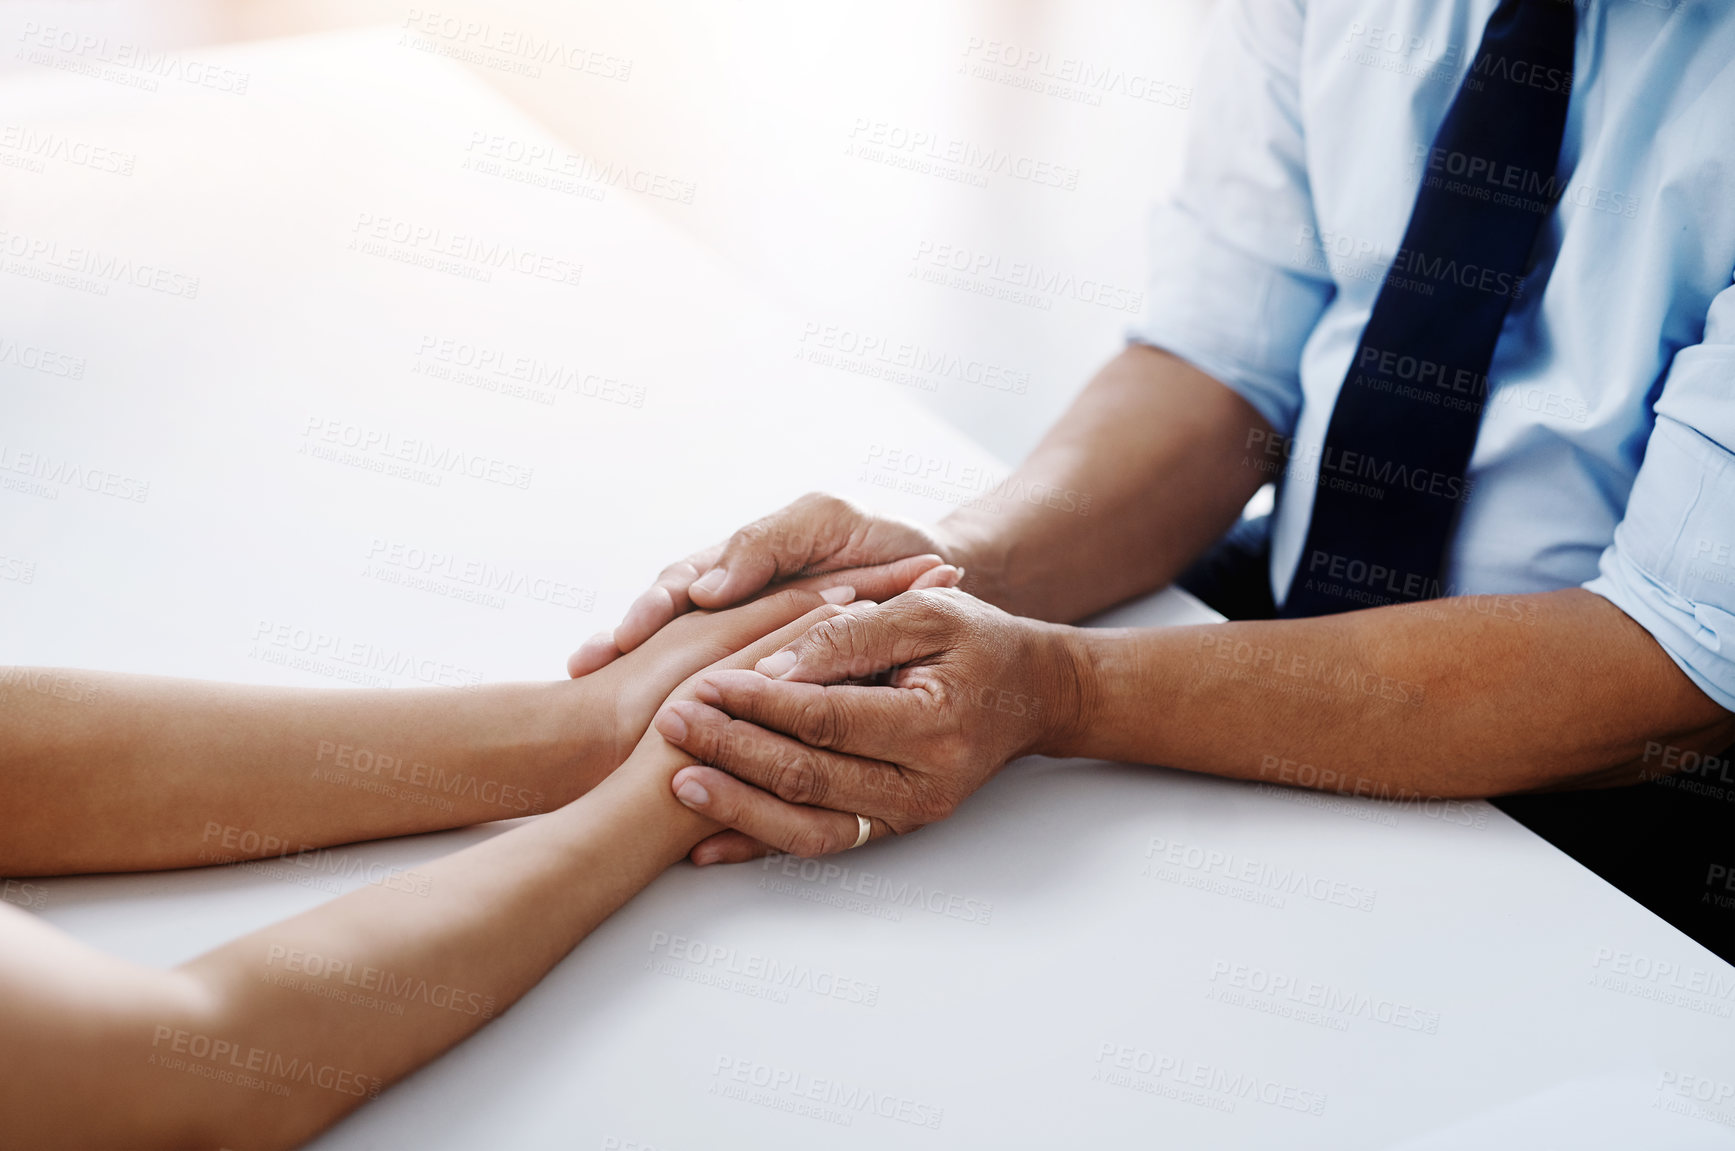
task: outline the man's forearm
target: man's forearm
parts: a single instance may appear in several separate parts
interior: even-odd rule
[[[58,693],[20,690],[15,684],[39,673],[19,670],[0,712],[0,746],[7,750],[0,781],[0,809],[8,813],[0,851],[0,874],[27,875],[190,866],[293,853],[301,849],[547,812],[580,795],[615,766],[612,703],[589,681],[489,685],[470,690],[351,691],[260,687],[91,672],[38,674],[74,685]]]
[[[1149,347],[1133,346],[1106,365],[1009,480],[976,504],[949,516],[938,529],[955,546],[948,558],[967,567],[965,588],[1013,614],[1070,622],[1169,582],[1233,523],[1248,499],[1269,476],[1247,462],[1250,436],[1264,443],[1270,426],[1236,393],[1180,359]]]
[[[1049,750],[1057,754],[1154,763],[1225,776],[1314,786],[1357,795],[1489,796],[1531,790],[1634,782],[1645,769],[1647,743],[1716,752],[1735,738],[1735,718],[1704,696],[1639,626],[1600,596],[1574,589],[1537,595],[1462,597],[1297,621],[1257,621],[1183,628],[1069,633],[1082,656],[1080,721]]]

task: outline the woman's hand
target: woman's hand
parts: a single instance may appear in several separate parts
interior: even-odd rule
[[[893,562],[807,577],[766,593],[742,606],[721,611],[688,611],[672,621],[625,656],[581,677],[579,682],[590,687],[589,706],[600,709],[581,754],[607,754],[607,769],[622,763],[647,728],[658,707],[688,677],[737,652],[822,605],[889,599],[909,589],[954,587],[963,573],[934,554],[910,556]]]
[[[878,570],[909,559],[959,563],[956,546],[941,537],[940,531],[868,512],[841,498],[812,492],[792,504],[737,531],[729,539],[666,567],[653,585],[630,606],[620,626],[587,640],[568,660],[569,675],[576,677],[593,672],[638,648],[695,609],[723,609],[765,590],[804,586],[822,588],[830,584],[793,578],[808,573],[842,573],[849,569]],[[900,586],[878,593],[857,587],[860,598],[887,598],[907,589]]]

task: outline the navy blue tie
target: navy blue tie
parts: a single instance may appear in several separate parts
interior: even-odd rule
[[[1502,0],[1489,19],[1474,60],[1422,165],[1423,180],[1400,249],[1391,264],[1333,410],[1319,461],[1319,482],[1306,541],[1281,616],[1305,617],[1450,595],[1443,582],[1449,540],[1468,489],[1465,478],[1488,390],[1488,372],[1502,324],[1515,299],[1540,289],[1524,277],[1539,229],[1560,194],[1556,173],[1572,84],[1575,17],[1574,0]]]

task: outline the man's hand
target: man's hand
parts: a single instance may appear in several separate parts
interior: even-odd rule
[[[575,678],[601,668],[625,652],[631,651],[680,615],[693,608],[724,608],[791,578],[880,564],[931,553],[956,564],[955,549],[929,530],[895,519],[873,515],[838,497],[814,493],[738,531],[722,544],[714,545],[664,569],[653,586],[632,604],[619,627],[590,638],[568,659],[568,673]]]
[[[763,853],[763,845],[807,857],[847,849],[859,835],[855,812],[871,818],[874,836],[907,832],[948,817],[960,802],[1013,758],[1054,748],[1067,739],[1083,707],[1078,658],[1066,628],[1009,615],[962,592],[946,589],[908,592],[885,604],[855,606],[809,629],[797,642],[761,660],[756,669],[710,672],[697,685],[698,701],[672,701],[659,712],[654,725],[665,738],[708,766],[687,767],[672,780],[676,795],[687,806],[733,828],[699,844],[692,853],[694,863],[737,861]],[[862,682],[889,673],[884,684]]]
[[[617,766],[644,734],[655,712],[672,690],[688,677],[785,626],[824,603],[839,604],[858,599],[875,600],[893,597],[911,588],[952,586],[961,573],[930,553],[893,562],[789,581],[729,611],[690,611],[635,650],[631,657],[617,660],[586,679],[598,688],[595,698],[611,702],[613,711],[601,714],[585,740],[586,748],[608,750],[607,768]]]

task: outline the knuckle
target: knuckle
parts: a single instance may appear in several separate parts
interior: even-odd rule
[[[789,853],[805,858],[811,858],[827,854],[831,849],[826,835],[823,830],[812,826],[804,826],[795,830],[789,835],[787,849]]]
[[[794,719],[793,733],[800,742],[813,747],[834,747],[840,734],[840,729],[836,714],[823,695],[816,695],[800,705]]]
[[[956,808],[948,797],[936,792],[927,792],[916,801],[912,814],[924,825],[942,821],[948,818]]]
[[[805,805],[822,805],[827,789],[824,776],[814,755],[803,749],[792,749],[785,752],[774,761],[770,772],[771,790],[788,802]]]
[[[690,560],[681,560],[667,566],[660,571],[656,583],[661,584],[667,584],[671,582],[690,582],[698,573],[696,565]]]
[[[867,678],[887,669],[882,661],[873,659],[869,650],[869,640],[863,619],[840,608],[810,634],[815,654],[829,665],[839,670],[846,678],[857,679]]]
[[[695,755],[709,751],[711,764],[732,772],[750,769],[755,763],[754,742],[747,734],[748,726],[736,721],[731,721],[712,730],[700,739],[709,741],[703,749],[689,748]]]

